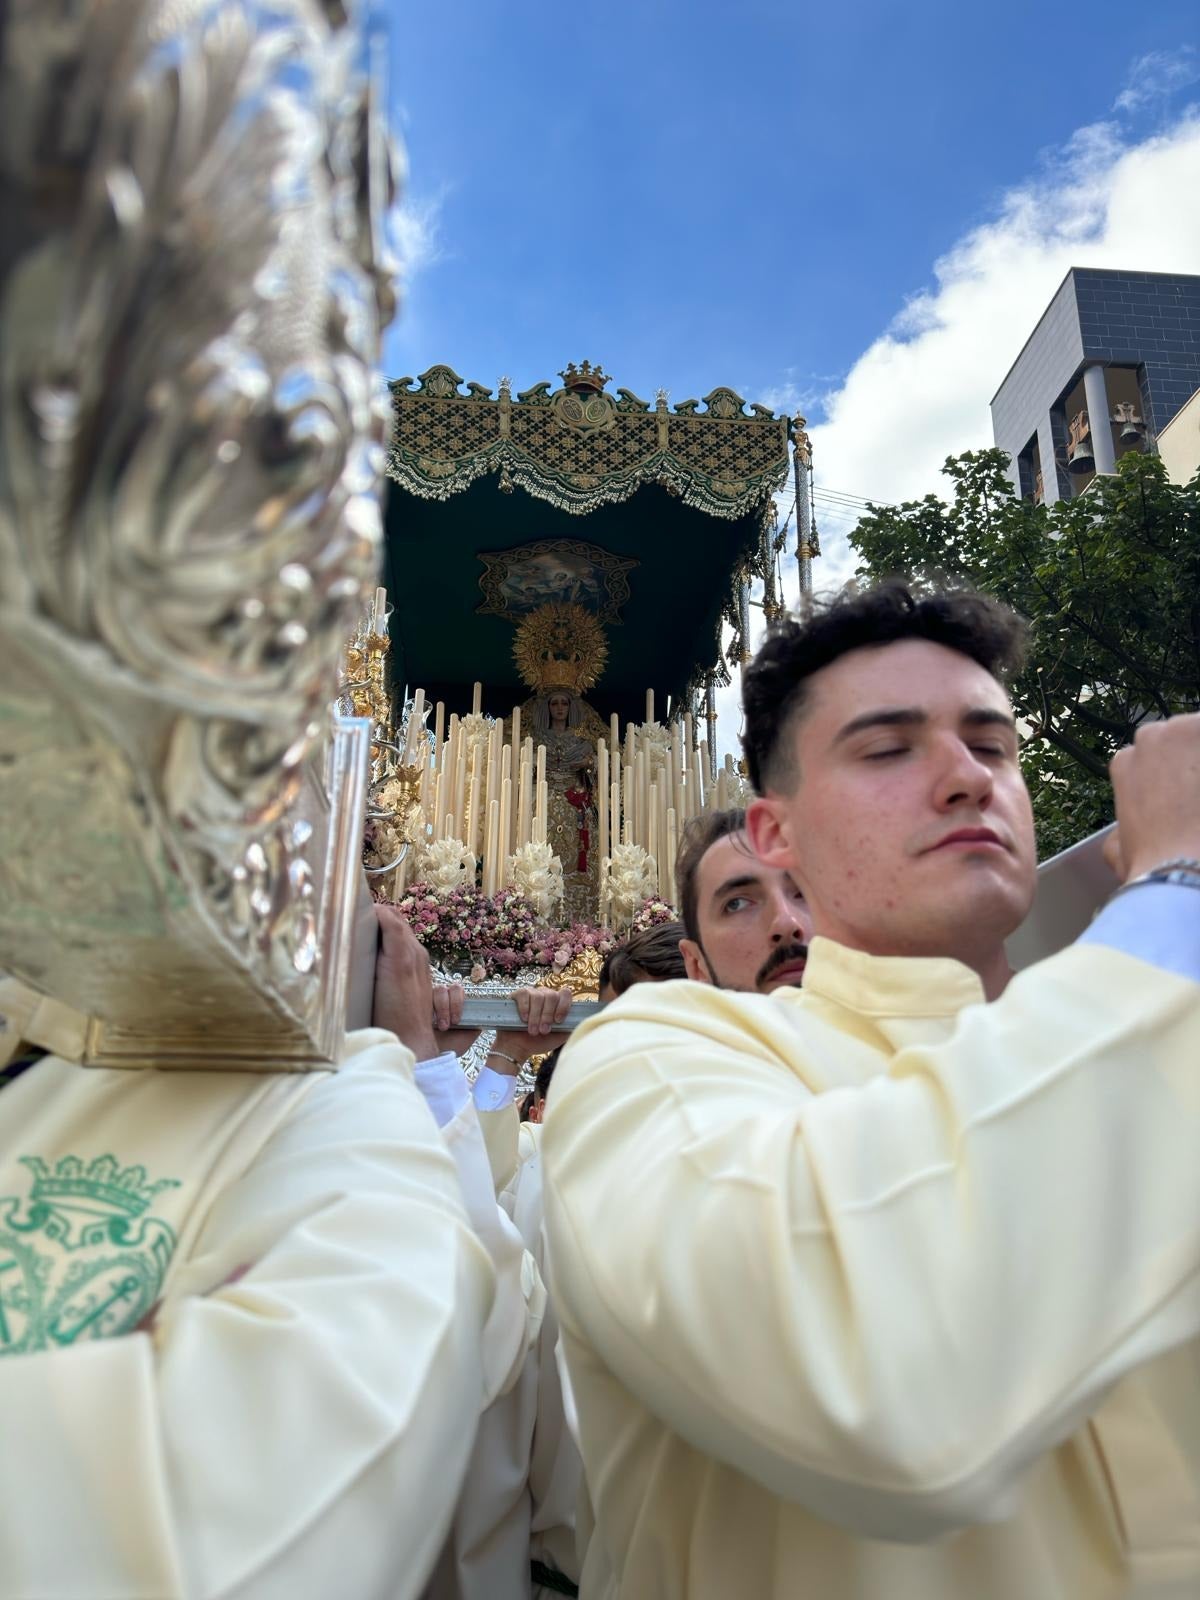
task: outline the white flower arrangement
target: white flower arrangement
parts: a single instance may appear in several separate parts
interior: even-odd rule
[[[486,746],[493,726],[493,720],[482,713],[473,712],[461,717],[459,724],[459,735],[469,759],[470,752],[478,746]]]
[[[512,885],[531,902],[540,918],[547,919],[562,900],[564,890],[562,865],[549,844],[531,842],[519,847],[508,863],[508,878]]]
[[[655,721],[639,724],[634,729],[636,748],[645,748],[647,756],[647,772],[649,781],[654,781],[665,769],[669,768],[672,756],[672,738],[670,729]]]
[[[622,926],[630,922],[637,911],[645,902],[657,896],[658,888],[658,876],[657,865],[642,846],[634,844],[618,844],[613,848],[603,889],[604,903],[616,925]]]
[[[478,860],[461,839],[452,838],[435,841],[427,845],[421,853],[418,876],[427,883],[436,895],[447,894],[460,887],[474,887]]]

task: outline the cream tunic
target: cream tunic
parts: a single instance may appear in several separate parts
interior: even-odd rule
[[[1196,1600],[1200,1581],[1200,986],[1111,949],[1076,946],[1024,973],[989,1007],[973,974],[954,962],[870,958],[815,939],[802,991],[752,997],[684,983],[637,986],[573,1036],[556,1074],[543,1141],[553,1288],[572,1378],[596,1528],[588,1548],[582,1594],[626,1600],[794,1600]]]
[[[411,1077],[412,1056],[387,1033],[370,1029],[350,1037],[340,1072],[304,1076],[87,1070],[50,1057],[0,1092],[0,1353],[0,1433],[5,1471],[0,1501],[0,1597],[6,1600],[302,1599],[395,1600],[418,1593],[447,1528],[484,1392],[480,1336],[494,1297],[492,1265],[467,1223],[453,1165]]]

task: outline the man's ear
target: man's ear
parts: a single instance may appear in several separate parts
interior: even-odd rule
[[[679,940],[679,948],[685,964],[686,974],[690,980],[707,984],[711,986],[714,982],[701,948],[697,942],[687,938]]]
[[[795,865],[794,856],[787,839],[783,819],[784,803],[772,797],[761,797],[752,801],[746,810],[746,832],[754,854],[768,867],[789,871],[793,870]]]

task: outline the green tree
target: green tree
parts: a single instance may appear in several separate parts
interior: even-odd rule
[[[1021,756],[1033,799],[1042,857],[1064,848],[1113,819],[1107,769],[1113,752],[1130,741],[1140,720],[1200,708],[1200,476],[1185,488],[1170,484],[1160,459],[1131,452],[1120,459],[1116,475],[1097,479],[1080,497],[1044,508],[1017,498],[1007,477],[1005,452],[984,449],[947,460],[944,469],[955,485],[952,503],[933,496],[895,508],[873,509],[850,535],[862,578],[940,573],[959,577],[1008,603],[1032,623],[1033,643],[1029,664],[1012,688],[1015,711],[1028,732]]]

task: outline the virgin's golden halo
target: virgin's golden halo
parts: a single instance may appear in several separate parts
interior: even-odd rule
[[[549,602],[529,613],[518,626],[513,648],[514,659],[523,682],[536,693],[543,694],[559,689],[581,694],[598,681],[606,663],[608,649],[604,629],[595,617],[582,606],[569,602]]]

